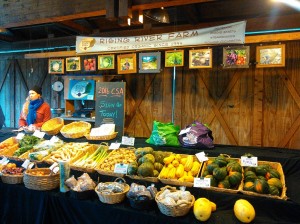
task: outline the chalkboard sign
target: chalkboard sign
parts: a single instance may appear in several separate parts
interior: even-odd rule
[[[126,89],[125,82],[97,82],[96,85],[96,92],[95,90],[96,98],[95,111],[96,115],[95,126],[98,127],[104,123],[115,123],[115,131],[118,132],[118,136],[124,136],[124,129],[125,107],[124,105],[125,101],[125,91]]]

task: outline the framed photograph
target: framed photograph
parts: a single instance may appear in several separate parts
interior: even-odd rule
[[[224,47],[223,50],[223,64],[224,68],[249,68],[249,55],[250,47],[248,46],[234,46],[232,47]]]
[[[172,67],[183,66],[184,64],[184,50],[171,50],[169,51],[165,51],[165,67]]]
[[[137,72],[136,63],[136,54],[134,53],[130,53],[132,54],[122,54],[117,56],[118,70],[118,74],[122,74],[135,73]]]
[[[189,50],[189,67],[190,69],[199,68],[212,68],[212,49],[198,49],[196,50]]]
[[[161,68],[161,52],[151,52],[147,53],[139,53],[139,73],[159,73]]]
[[[66,58],[66,71],[80,71],[81,69],[80,57],[68,57],[70,58]]]
[[[96,56],[85,56],[82,61],[82,70],[85,72],[92,72],[96,71],[97,68],[96,63]]]
[[[64,59],[49,59],[48,72],[50,74],[64,74]]]
[[[115,67],[115,56],[114,54],[110,54],[108,55],[98,55],[98,70],[114,69]]]
[[[67,99],[74,100],[94,100],[95,90],[95,80],[81,80],[73,79],[69,81],[68,95]]]
[[[257,46],[256,49],[256,62],[257,62],[256,66],[257,68],[274,67],[284,67],[285,65],[285,44],[278,44],[280,45],[261,46]]]

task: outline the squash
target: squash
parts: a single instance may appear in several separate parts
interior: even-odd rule
[[[254,182],[254,191],[258,193],[265,194],[269,193],[269,186],[267,181],[262,179],[256,179]]]
[[[202,199],[204,198],[200,198],[196,200],[193,206],[193,212],[196,219],[203,222],[203,221],[207,221],[210,217],[212,212],[212,206],[208,199],[206,200]]]
[[[176,169],[176,174],[174,175],[178,178],[180,178],[184,176],[184,166],[181,164],[180,163]]]
[[[223,179],[227,176],[227,172],[226,167],[221,167],[223,168],[216,168],[213,170],[213,174],[214,178],[216,178],[218,181],[223,180],[225,180]]]
[[[136,175],[137,174],[138,166],[137,162],[133,162],[129,164],[128,165],[127,170],[127,174],[130,175]]]
[[[167,179],[175,179],[176,178],[175,173],[176,175],[176,168],[174,167],[170,169],[168,175]]]
[[[226,167],[227,171],[229,172],[236,171],[242,173],[242,167],[239,163],[238,161],[233,161],[229,163],[228,163]]]
[[[194,175],[192,176],[196,176],[198,173],[200,169],[201,165],[198,161],[194,161],[193,164],[191,171],[191,173]]]
[[[205,178],[210,178],[210,186],[213,187],[217,187],[217,183],[218,184],[216,179],[211,175],[206,175]]]
[[[270,178],[267,182],[269,185],[276,186],[280,191],[283,187],[280,179],[276,178]]]
[[[256,171],[255,167],[244,167],[244,172],[251,171],[255,173]]]
[[[248,182],[249,181],[254,182],[255,179],[257,179],[257,177],[255,173],[255,172],[249,170],[249,171],[244,172],[244,182]]]
[[[230,184],[228,180],[227,179],[223,179],[225,180],[220,181],[217,186],[219,187],[217,188],[221,188],[230,189]]]
[[[155,162],[154,165],[154,169],[160,172],[162,170],[163,166],[161,163],[157,162]]]
[[[175,155],[173,154],[169,155],[169,156],[164,158],[163,160],[165,165],[167,165],[171,163],[173,163],[171,162],[175,159]]]
[[[271,195],[280,196],[280,190],[276,187],[277,186],[269,185],[269,192]]]
[[[146,154],[142,157],[142,161],[141,159],[142,163],[149,162],[153,163],[154,165],[155,161],[155,157],[151,154]]]
[[[237,219],[243,223],[249,223],[253,221],[255,217],[255,210],[253,206],[247,200],[243,199],[239,199],[235,202],[234,206],[233,211],[234,209],[234,213]]]
[[[251,181],[247,182],[246,182],[243,187],[243,190],[248,191],[254,192],[254,182],[249,182]]]
[[[256,167],[256,171],[255,171],[257,176],[265,176],[268,171],[269,170],[265,167],[267,166],[261,165],[260,165]]]
[[[241,183],[242,179],[242,174],[240,172],[234,171],[235,172],[230,172],[228,176],[228,179],[231,186],[234,187],[238,186]]]
[[[187,160],[184,166],[184,170],[188,172],[189,171],[191,170],[193,165],[193,161],[194,159],[192,155],[188,155],[187,158]]]
[[[164,166],[159,175],[159,178],[163,179],[167,179],[169,171],[169,168],[165,166]]]
[[[150,162],[146,162],[144,163],[143,163],[139,166],[137,171],[138,175],[145,177],[153,177],[154,165]]]
[[[179,163],[180,164],[178,160],[176,159],[175,158],[172,162],[172,164],[174,167],[178,167]]]
[[[153,177],[158,177],[159,175],[159,171],[155,170],[153,170]]]
[[[208,169],[209,174],[213,174],[213,170],[216,168],[219,168],[219,165],[218,164],[213,162],[214,163],[210,163],[210,164],[206,166],[207,171]]]
[[[267,180],[271,178],[276,178],[280,179],[280,174],[277,170],[273,169],[272,169],[268,171],[265,176]]]
[[[214,163],[218,164],[219,167],[223,167],[227,165],[228,162],[226,157],[222,155],[219,155],[219,156],[215,158]]]

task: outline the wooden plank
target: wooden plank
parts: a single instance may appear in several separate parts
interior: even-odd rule
[[[76,56],[76,51],[57,51],[55,52],[49,52],[35,53],[25,54],[24,57],[25,59],[29,59],[46,58],[52,58],[67,57],[71,57]]]
[[[253,43],[272,42],[278,41],[279,42],[290,41],[295,40],[299,40],[300,38],[300,32],[292,32],[288,33],[274,33],[270,35],[270,34],[261,35],[247,36],[245,38],[245,43],[248,44]]]
[[[300,115],[299,115],[296,120],[295,120],[290,128],[283,139],[279,142],[278,147],[286,147],[286,146],[290,140],[293,135],[299,130],[300,124]]]
[[[66,26],[71,29],[76,31],[82,35],[87,35],[91,34],[93,30],[87,27],[88,26],[83,26],[70,20],[64,20],[66,21],[62,21],[58,23],[64,26]]]
[[[8,74],[8,72],[11,66],[12,62],[11,61],[6,64],[6,68],[4,69],[4,73],[2,74],[5,74],[1,76],[2,78],[2,80],[0,82],[0,93],[2,89],[5,81]]]
[[[251,132],[252,140],[252,145],[261,147],[263,143],[262,133],[263,121],[263,99],[264,87],[263,70],[261,69],[256,69],[254,75],[254,93],[253,104],[254,104],[253,108],[252,133]]]

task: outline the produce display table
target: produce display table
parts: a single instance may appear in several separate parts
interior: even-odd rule
[[[97,197],[89,200],[82,200],[71,198],[67,193],[60,193],[58,189],[50,191],[36,191],[25,188],[23,184],[11,185],[0,182],[0,219],[2,223],[107,223],[137,223],[141,224],[170,223],[200,223],[194,216],[192,210],[185,217],[169,217],[162,214],[156,206],[151,211],[142,211],[131,208],[127,198],[123,203],[110,205],[101,203]],[[221,153],[230,155],[233,157],[238,158],[246,153],[250,153],[258,157],[259,160],[280,162],[283,168],[287,190],[286,194],[289,200],[282,200],[262,197],[213,191],[196,188],[187,188],[196,198],[205,197],[217,204],[217,211],[213,212],[210,218],[206,223],[240,223],[235,217],[233,211],[233,206],[235,201],[240,198],[246,199],[254,206],[256,213],[256,217],[252,223],[300,223],[300,196],[299,192],[300,172],[300,150],[294,150],[274,148],[244,147],[217,145],[214,149],[206,150],[202,150],[168,147],[160,147],[152,146],[153,148],[168,151],[172,151],[177,153],[194,154],[201,151],[205,151],[208,156],[213,157],[217,156]],[[94,180],[107,181],[113,181],[115,177],[104,176],[94,172],[91,176]],[[147,146],[144,138],[136,138],[135,143],[135,148]],[[0,135],[0,141],[2,141],[10,136],[11,135]],[[163,183],[156,183],[156,187],[161,188]],[[80,171],[72,171],[74,175],[79,175]],[[125,178],[129,185],[133,180]],[[62,140],[68,141],[75,141],[70,139],[64,139],[59,135]],[[75,140],[76,141],[87,141],[84,138]],[[100,143],[99,140],[94,143]]]

